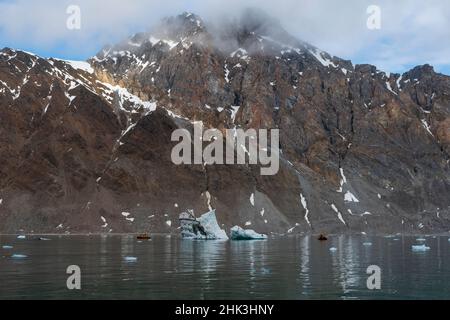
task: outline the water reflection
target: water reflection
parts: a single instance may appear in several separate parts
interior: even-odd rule
[[[261,241],[183,241],[175,237],[156,237],[151,241],[138,241],[131,236],[81,237],[55,237],[50,241],[19,241],[13,237],[0,237],[0,245],[9,244],[15,248],[10,252],[0,249],[0,298],[64,298],[91,299],[102,298],[125,299],[302,299],[403,298],[450,298],[450,243],[446,237],[426,238],[426,245],[432,249],[423,253],[412,252],[411,246],[417,242],[415,237],[382,238],[362,236],[337,236],[324,243],[308,236],[279,238]],[[67,265],[77,264],[83,270],[82,292],[69,292],[65,286]],[[366,289],[367,267],[376,264],[382,268],[382,290],[376,292]],[[15,260],[10,257],[14,252],[28,255],[27,259]],[[128,256],[138,258],[134,263],[128,263],[123,260]],[[337,252],[330,252],[329,247],[337,247]],[[364,246],[363,242],[371,242],[373,246]]]

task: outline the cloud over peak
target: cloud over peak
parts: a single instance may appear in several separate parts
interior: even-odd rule
[[[400,72],[415,65],[428,63],[434,65],[438,71],[450,72],[450,2],[435,0],[424,1],[416,0],[397,1],[379,0],[377,4],[381,10],[381,30],[369,30],[366,24],[368,17],[367,8],[374,3],[370,0],[348,0],[344,1],[322,0],[207,0],[193,0],[188,2],[180,0],[130,0],[126,1],[114,0],[65,0],[61,1],[43,0],[38,1],[20,0],[0,0],[0,40],[2,45],[37,51],[38,54],[60,56],[71,58],[88,57],[94,54],[105,44],[117,42],[134,33],[147,30],[163,17],[179,14],[185,11],[198,13],[205,21],[217,21],[236,18],[248,7],[261,8],[282,25],[291,34],[334,55],[353,60],[357,63],[372,63],[385,70]],[[78,5],[81,10],[81,30],[70,30],[65,26],[68,16],[66,12],[68,5]]]

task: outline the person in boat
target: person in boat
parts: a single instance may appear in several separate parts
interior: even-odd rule
[[[328,239],[325,235],[321,234],[320,235],[318,239],[320,241],[327,241]]]

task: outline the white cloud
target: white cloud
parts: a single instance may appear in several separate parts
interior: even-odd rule
[[[327,51],[331,54],[354,60],[359,63],[365,62],[375,64],[381,68],[391,71],[400,71],[412,65],[427,63],[450,68],[450,1],[428,0],[404,0],[400,1],[382,0],[348,0],[342,1],[322,0],[193,0],[188,2],[180,0],[66,0],[62,1],[44,0],[37,1],[21,0],[13,0],[5,2],[0,1],[0,39],[7,43],[12,43],[24,48],[32,46],[44,51],[52,51],[48,48],[64,47],[68,53],[73,53],[89,55],[99,50],[102,45],[116,41],[135,32],[145,30],[164,16],[177,14],[187,10],[197,12],[207,20],[216,20],[225,14],[235,14],[245,7],[252,6],[261,8],[278,19],[290,33]],[[78,31],[69,31],[66,27],[66,7],[72,3],[81,6],[82,18],[82,29]],[[372,4],[380,6],[382,17],[382,30],[367,30],[366,23],[368,16],[365,9]]]

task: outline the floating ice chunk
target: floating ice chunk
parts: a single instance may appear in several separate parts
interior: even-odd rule
[[[414,245],[412,246],[412,250],[418,252],[424,252],[430,250],[432,249],[424,244],[422,245]]]
[[[333,247],[332,247],[328,250],[331,252],[336,252],[337,250],[337,248]]]
[[[417,239],[416,240],[416,241],[420,242],[424,242],[427,240],[424,238],[419,238]]]
[[[204,229],[208,236],[208,239],[227,240],[229,239],[226,233],[223,229],[221,229],[217,221],[216,214],[215,210],[213,210],[209,212],[204,214],[199,218],[197,219],[200,224]]]
[[[245,230],[238,226],[236,226],[231,229],[231,233],[230,236],[232,240],[264,240],[268,238],[267,235],[261,234],[256,233],[254,230]]]
[[[170,227],[172,226],[172,222],[173,221],[169,220],[165,222],[167,223],[166,224]]]
[[[127,262],[131,262],[129,263],[136,262],[137,262],[138,258],[137,257],[133,257],[127,256],[129,257],[124,257],[124,261]]]
[[[254,193],[252,193],[250,197],[250,202],[252,206],[256,206],[255,205]]]
[[[372,246],[372,243],[370,242],[367,242],[363,243],[363,246]]]
[[[13,254],[11,257],[11,258],[16,259],[23,259],[27,258],[27,255],[19,254]]]
[[[16,237],[18,238],[16,239],[23,239],[21,240],[26,239],[26,236],[24,235],[20,235]]]
[[[13,249],[13,246],[7,245],[3,245],[2,248],[6,250]]]

